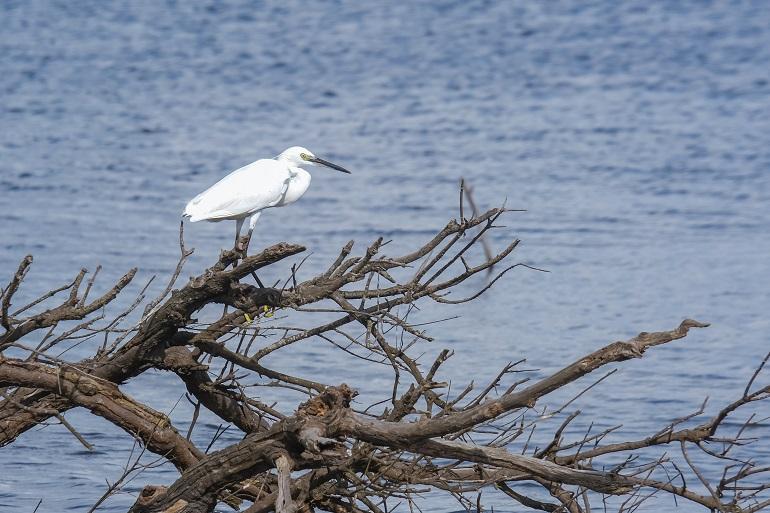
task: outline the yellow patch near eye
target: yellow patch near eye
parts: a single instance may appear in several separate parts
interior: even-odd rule
[[[303,160],[308,160],[309,158],[309,156],[305,153],[301,153],[300,156]]]

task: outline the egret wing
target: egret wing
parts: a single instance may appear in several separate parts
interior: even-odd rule
[[[287,167],[281,163],[271,159],[263,159],[243,167],[229,174],[208,189],[197,196],[187,204],[184,214],[190,216],[192,221],[225,219],[245,217],[255,212],[274,205],[281,201],[287,190],[291,176]]]

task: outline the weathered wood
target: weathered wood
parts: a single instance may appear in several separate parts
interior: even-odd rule
[[[686,428],[679,425],[703,413],[703,408],[642,439],[603,443],[610,430],[571,441],[565,440],[565,428],[580,412],[570,412],[544,448],[530,447],[527,435],[540,426],[543,403],[550,394],[609,364],[643,356],[645,351],[688,336],[689,329],[708,325],[691,319],[668,331],[641,334],[629,340],[611,343],[537,381],[521,380],[505,385],[518,363],[506,363],[492,381],[477,389],[473,380],[449,394],[441,366],[454,354],[445,349],[431,362],[421,362],[416,345],[433,340],[407,318],[416,302],[456,303],[474,300],[507,272],[524,264],[509,264],[473,293],[447,297],[471,278],[510,258],[519,243],[515,238],[496,253],[487,248],[485,260],[472,266],[468,254],[506,211],[497,208],[468,219],[453,220],[424,245],[402,256],[383,256],[384,238],[375,239],[359,256],[351,256],[353,242],[348,242],[324,272],[300,281],[301,263],[281,267],[284,260],[305,250],[302,246],[282,242],[248,258],[237,251],[224,251],[216,263],[174,291],[173,286],[191,252],[185,248],[180,231],[180,260],[162,296],[145,303],[144,288],[130,307],[107,321],[101,312],[127,287],[137,272],[133,269],[95,301],[86,299],[98,273],[87,280],[83,269],[68,284],[51,290],[19,309],[12,304],[30,269],[32,257],[25,258],[3,291],[0,306],[0,444],[10,444],[22,433],[50,418],[64,423],[80,444],[91,445],[62,415],[71,407],[85,408],[140,440],[147,450],[171,461],[180,472],[175,482],[146,486],[130,510],[135,513],[210,513],[221,502],[250,513],[309,513],[315,510],[382,513],[390,508],[392,499],[409,501],[426,487],[453,495],[468,509],[482,509],[462,496],[493,486],[524,507],[537,510],[584,513],[595,495],[617,495],[630,499],[620,509],[633,510],[652,493],[667,493],[720,513],[753,512],[769,506],[770,464],[733,460],[730,451],[765,426],[751,415],[737,433],[725,434],[724,421],[737,410],[770,398],[770,385],[758,384],[769,355],[751,377],[741,396],[706,421]],[[168,372],[185,385],[197,414],[203,408],[245,433],[240,441],[208,454],[177,431],[166,416],[122,392],[121,385],[151,368]],[[272,353],[292,351],[296,344],[331,343],[373,369],[393,373],[387,406],[356,404],[356,391],[344,383],[333,387],[321,361],[308,376],[295,376],[271,365]],[[723,478],[710,483],[689,458],[688,447],[702,448],[708,458],[727,461]],[[277,310],[289,310],[310,320],[314,311],[337,314],[330,320],[271,329],[266,321]],[[50,350],[59,344],[95,340],[101,340],[90,359],[67,362]],[[284,274],[283,287],[259,287],[243,282],[255,271],[269,266]],[[310,396],[300,405],[271,403],[271,387],[285,387]],[[225,312],[213,323],[200,327],[194,317],[208,305],[226,305]],[[661,454],[641,470],[628,467],[638,449],[661,449]],[[668,465],[664,450],[673,442],[679,444],[690,471]],[[517,489],[522,480],[540,487],[555,499],[556,504],[529,497],[529,488]],[[123,322],[141,304],[147,305],[139,322],[127,327]],[[71,319],[81,323],[57,333],[58,323]],[[614,466],[604,464],[605,456],[628,461]],[[103,496],[116,492],[121,478]],[[721,450],[705,444],[719,441]]]

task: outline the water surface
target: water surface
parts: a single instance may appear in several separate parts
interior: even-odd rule
[[[256,246],[284,240],[305,244],[313,254],[304,267],[306,276],[325,267],[349,238],[363,245],[381,235],[392,239],[391,255],[416,247],[457,213],[457,181],[462,175],[473,185],[479,205],[521,207],[489,241],[498,248],[517,235],[524,240],[515,258],[550,270],[549,274],[516,270],[477,302],[450,309],[426,309],[425,318],[461,316],[430,328],[436,339],[427,356],[449,346],[457,355],[446,364],[445,376],[458,390],[471,378],[491,378],[503,362],[526,357],[540,375],[604,344],[646,331],[674,328],[686,316],[713,323],[713,327],[617,367],[621,371],[574,404],[586,417],[576,428],[624,424],[620,437],[643,437],[710,398],[709,413],[739,394],[753,369],[768,350],[770,183],[770,6],[764,2],[596,2],[584,3],[448,1],[415,4],[343,2],[3,2],[0,6],[0,271],[7,278],[27,252],[37,259],[19,301],[68,280],[81,267],[103,266],[106,281],[138,265],[140,281],[169,274],[176,262],[178,215],[187,200],[232,169],[298,143],[354,171],[352,176],[317,171],[310,191],[295,207],[266,213],[259,224]],[[84,511],[103,493],[105,479],[117,479],[132,446],[125,435],[101,419],[74,410],[67,417],[98,449],[87,454],[60,425],[29,432],[0,452],[0,510],[32,511],[41,497],[40,512]],[[311,376],[320,367],[331,382],[349,382],[367,397],[387,396],[388,370],[374,372],[310,344],[270,363]],[[189,225],[186,241],[197,249],[186,274],[199,273],[231,240],[231,225]],[[124,390],[166,412],[174,408],[184,390],[159,371],[128,383]],[[128,488],[171,482],[176,473],[167,466],[146,472]],[[429,495],[425,501],[433,512],[457,510],[456,503]],[[106,504],[103,511],[124,511],[134,498],[122,494]],[[487,500],[497,511],[518,511],[515,505],[490,493]],[[183,399],[171,415],[180,427],[189,420],[189,408]],[[216,425],[200,426],[196,439],[204,445]],[[766,439],[753,448],[767,462],[770,448]],[[648,504],[647,512],[671,506],[669,501]]]

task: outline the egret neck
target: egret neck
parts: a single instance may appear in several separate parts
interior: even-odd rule
[[[275,206],[283,206],[295,202],[306,192],[310,185],[311,181],[311,174],[307,171],[299,167],[291,166],[289,170],[291,176],[287,190],[280,202]]]

